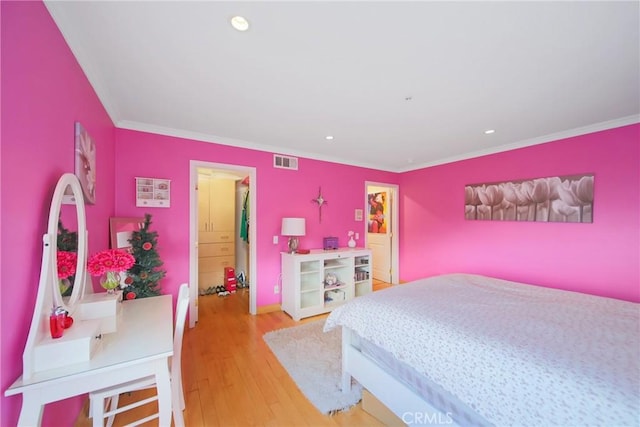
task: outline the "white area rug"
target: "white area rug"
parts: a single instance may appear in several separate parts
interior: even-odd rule
[[[266,333],[263,338],[272,351],[306,397],[322,414],[329,414],[348,409],[359,402],[362,396],[362,387],[352,379],[352,390],[346,394],[342,393],[340,386],[341,374],[341,327],[326,333],[322,331],[324,319]]]

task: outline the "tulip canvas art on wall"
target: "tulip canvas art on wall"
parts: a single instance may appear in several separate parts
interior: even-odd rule
[[[471,184],[465,186],[465,218],[469,220],[528,221],[545,222],[568,222],[593,223],[594,177],[593,173],[580,175],[561,176],[495,183]]]

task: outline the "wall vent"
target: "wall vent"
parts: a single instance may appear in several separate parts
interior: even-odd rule
[[[273,164],[274,168],[278,168],[294,170],[298,170],[298,158],[294,157],[280,155],[278,154],[274,154],[274,162]]]

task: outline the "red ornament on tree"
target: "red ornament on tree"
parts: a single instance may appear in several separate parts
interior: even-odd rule
[[[127,300],[131,300],[136,298],[136,294],[133,292],[129,292],[126,294],[126,298]]]
[[[146,242],[142,245],[142,249],[146,251],[150,250],[152,248],[152,244],[150,242]]]

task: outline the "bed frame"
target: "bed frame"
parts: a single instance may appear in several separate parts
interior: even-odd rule
[[[392,376],[381,366],[368,356],[362,353],[358,345],[357,334],[343,325],[342,330],[342,368],[341,387],[343,392],[347,393],[351,388],[351,377],[355,379],[407,425],[443,425],[454,426],[458,425],[451,417],[450,413],[444,413],[434,407],[406,385]]]

